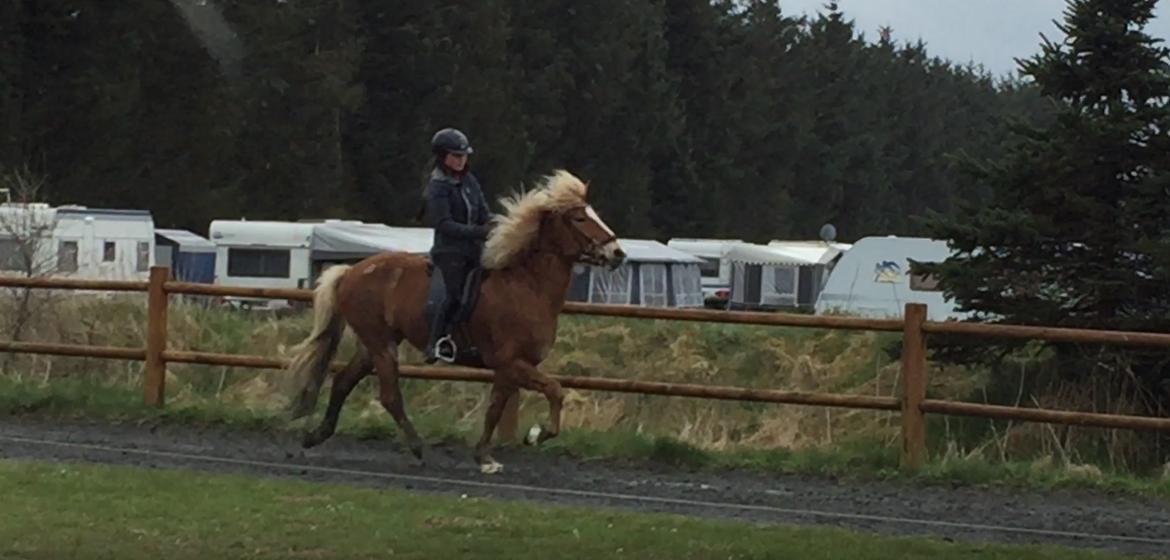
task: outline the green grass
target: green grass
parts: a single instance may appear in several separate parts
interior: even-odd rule
[[[716,559],[815,558],[916,558],[1109,559],[1123,556],[1055,547],[960,544],[920,538],[886,538],[836,529],[767,527],[728,522],[703,521],[667,515],[623,513],[490,500],[443,497],[273,479],[113,467],[41,464],[0,460],[0,495],[5,497],[0,513],[0,550],[5,558],[26,559],[69,558],[168,559],[243,558],[406,558],[506,558],[513,560],[560,558]]]
[[[803,449],[750,449],[706,450],[670,437],[642,434],[627,430],[595,430],[581,428],[569,429],[540,448],[541,452],[562,454],[583,459],[616,458],[704,470],[737,468],[769,473],[794,473],[862,480],[909,480],[927,483],[1004,486],[1034,489],[1085,488],[1170,499],[1170,479],[1108,471],[1088,474],[1042,461],[991,462],[978,457],[962,457],[944,453],[932,457],[923,471],[912,475],[899,469],[897,447],[859,438],[841,441],[834,445]],[[243,407],[215,399],[187,397],[158,410],[144,406],[139,392],[121,386],[82,380],[65,380],[49,385],[18,383],[0,377],[0,414],[138,422],[145,421],[285,430],[302,429],[302,423],[289,424],[277,409]],[[455,440],[471,443],[479,436],[480,418],[477,414],[465,422],[458,422],[451,410],[411,411],[413,421],[427,441]],[[351,409],[344,410],[338,433],[369,439],[398,438],[392,419],[379,409],[364,416]],[[321,411],[309,421],[315,423]]]

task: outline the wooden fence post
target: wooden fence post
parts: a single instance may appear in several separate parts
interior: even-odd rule
[[[519,405],[520,399],[520,392],[518,389],[508,400],[496,429],[496,438],[499,443],[512,443],[517,441]]]
[[[925,398],[926,380],[926,348],[923,326],[927,313],[926,305],[918,303],[907,303],[904,308],[903,347],[901,357],[901,416],[902,420],[901,433],[902,445],[900,459],[901,468],[909,470],[918,470],[924,465],[926,456],[926,440],[925,417],[920,405]]]
[[[146,339],[146,356],[144,374],[144,398],[146,406],[163,407],[165,398],[165,383],[166,363],[163,358],[167,343],[167,319],[168,297],[163,284],[169,279],[169,267],[155,266],[150,269],[148,292],[148,315]]]

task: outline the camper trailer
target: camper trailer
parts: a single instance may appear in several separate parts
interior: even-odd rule
[[[348,220],[328,220],[316,222],[300,222],[217,220],[211,223],[210,236],[217,248],[215,284],[275,288],[310,288],[322,271],[335,264],[355,262],[382,251],[426,252],[430,250],[432,235],[428,228],[400,228]],[[248,307],[285,307],[289,302],[251,298],[228,298],[232,303]]]
[[[864,237],[846,251],[834,268],[816,302],[816,314],[840,314],[876,318],[902,318],[905,303],[922,303],[928,306],[928,319],[935,322],[961,318],[965,315],[956,311],[954,303],[945,297],[934,279],[910,274],[910,259],[921,262],[940,262],[949,257],[950,251],[945,241],[923,238],[889,237]]]
[[[148,279],[150,267],[154,264],[154,223],[149,211],[89,208],[75,205],[52,207],[44,203],[2,203],[0,207],[0,275],[29,274],[68,278],[141,281]]]
[[[715,239],[675,238],[667,241],[667,247],[695,256],[701,260],[700,268],[702,288],[705,306],[722,308],[728,305],[731,288],[731,264],[725,257],[728,249],[744,242],[738,239]]]
[[[271,288],[310,288],[311,273],[309,250],[314,224],[267,221],[245,221],[215,220],[210,227],[210,238],[217,246],[214,283],[222,285]],[[226,301],[244,307],[287,307],[287,302],[257,298],[227,297]]]

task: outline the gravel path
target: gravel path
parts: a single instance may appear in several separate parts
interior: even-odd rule
[[[523,448],[502,448],[494,456],[506,466],[504,474],[482,476],[464,445],[431,445],[425,465],[416,463],[395,441],[363,441],[341,435],[310,451],[301,450],[293,434],[175,425],[114,424],[21,417],[0,417],[0,457],[60,461],[75,461],[286,477],[368,486],[656,512],[767,523],[834,526],[892,535],[926,535],[952,540],[1012,543],[1046,543],[1170,557],[1170,502],[1091,491],[1030,492],[1013,489],[962,488],[904,482],[856,482],[797,475],[769,475],[740,471],[693,472],[651,464],[620,461],[584,461]]]

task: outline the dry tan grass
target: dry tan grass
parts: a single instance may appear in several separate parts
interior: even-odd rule
[[[566,317],[559,328],[557,345],[541,369],[554,374],[757,387],[814,392],[896,396],[901,366],[884,355],[884,347],[898,342],[898,335]],[[899,428],[897,413],[639,396],[569,390],[565,397],[564,426],[601,431],[622,430],[672,437],[704,449],[771,448],[816,448],[848,440],[895,442]],[[169,346],[173,348],[281,357],[311,329],[308,313],[280,317],[192,305],[174,299],[169,316]],[[135,294],[101,299],[57,296],[37,301],[38,312],[23,334],[24,340],[135,347],[144,344],[145,299]],[[994,433],[995,437],[964,447],[952,445],[948,455],[993,458],[1049,456],[1068,466],[1086,462],[1079,449],[1106,446],[1125,464],[1149,442],[1129,432],[1095,430],[1074,428],[1057,430],[1043,424],[1015,424]],[[279,411],[288,403],[284,372],[173,364],[168,369],[167,380],[170,403],[210,398],[251,410]],[[488,389],[477,384],[406,381],[405,390],[411,415],[452,418],[458,430],[479,430]],[[135,387],[140,384],[141,364],[91,359],[20,355],[10,359],[7,376],[42,384],[67,376],[84,376]],[[1061,386],[1026,405],[1131,413],[1139,405],[1133,400],[1101,401],[1101,388]],[[965,367],[930,367],[928,393],[932,397],[972,400],[988,382],[988,375]],[[342,420],[390,424],[376,397],[375,383],[367,379],[350,400]],[[524,392],[521,406],[525,423],[543,419],[548,408],[542,396]],[[6,329],[13,298],[0,293],[0,329]],[[419,352],[404,349],[404,362],[419,363]],[[342,343],[343,358],[354,348],[351,335]]]

